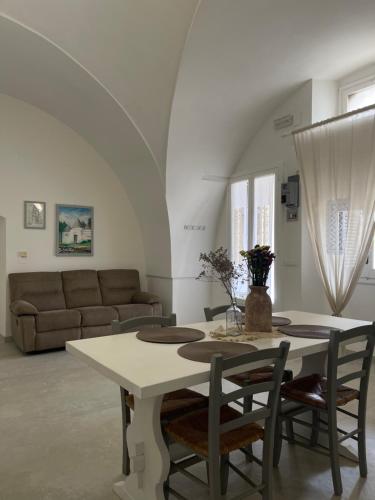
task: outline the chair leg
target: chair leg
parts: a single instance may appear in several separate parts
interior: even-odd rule
[[[273,456],[273,465],[274,467],[278,467],[280,459],[282,447],[282,425],[281,406],[281,402],[280,400],[278,407],[278,415],[276,420],[275,433],[274,445]]]
[[[220,460],[220,456],[214,456],[210,457],[209,466],[209,489],[210,497],[209,495],[210,500],[219,500],[221,497],[221,491]]]
[[[130,463],[127,444],[126,432],[131,420],[130,413],[130,409],[126,403],[126,396],[128,395],[128,391],[121,387],[120,388],[121,399],[122,419],[122,430],[123,448],[123,452],[122,471],[125,476],[129,475],[130,471]]]
[[[358,428],[362,430],[358,433],[358,453],[359,461],[360,477],[367,477],[367,468],[366,445],[366,408],[364,404],[362,407],[361,400],[359,404],[358,419]]]
[[[272,477],[273,447],[273,441],[275,437],[270,431],[268,427],[271,423],[266,421],[265,428],[265,433],[263,445],[263,454],[262,477],[262,483],[265,485],[262,491],[262,500],[272,500],[273,496],[272,485]]]
[[[318,410],[312,410],[312,428],[310,440],[310,446],[313,447],[317,446],[319,438],[319,434],[320,416],[320,411]]]
[[[169,486],[170,484],[169,479],[169,475],[167,479],[164,483],[163,489],[164,495],[165,500],[169,500]]]
[[[225,455],[221,457],[220,466],[221,489],[221,494],[224,495],[227,493],[228,482],[229,472],[229,455]]]
[[[246,396],[244,399],[244,411],[243,409],[244,414],[252,411],[253,401],[253,397],[251,394],[250,396]],[[251,456],[253,455],[253,448],[251,444],[245,448],[249,454],[249,455],[245,454],[246,460],[246,462],[252,462]]]
[[[289,444],[293,444],[295,439],[294,434],[293,422],[291,418],[287,418],[285,421],[286,431],[286,436],[287,434]]]
[[[328,415],[328,428],[329,446],[330,454],[331,470],[334,489],[335,495],[340,496],[343,490],[342,488],[342,484],[340,468],[338,448],[337,428],[337,424],[336,407],[334,411],[330,411]]]

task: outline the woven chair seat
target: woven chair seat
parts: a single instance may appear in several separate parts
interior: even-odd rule
[[[207,408],[206,408],[175,419],[166,424],[164,428],[173,440],[189,448],[201,456],[208,457],[208,427],[209,413]],[[235,450],[246,447],[252,443],[263,438],[264,432],[262,427],[255,423],[251,423],[222,434],[220,441],[220,455],[226,455]],[[221,424],[241,417],[241,413],[228,406],[221,407]]]
[[[226,379],[235,384],[242,387],[248,385],[256,383],[268,382],[272,380],[273,374],[273,367],[269,366],[270,367],[265,367],[256,369],[226,377]],[[293,372],[290,370],[284,370],[282,382],[290,382],[293,378]]]
[[[287,399],[302,403],[319,409],[327,409],[327,399],[328,395],[327,390],[327,378],[324,377],[318,374],[313,374],[309,376],[299,378],[284,384],[281,388],[281,396]],[[337,388],[336,406],[342,406],[351,401],[359,398],[359,391],[343,385]]]
[[[200,393],[187,389],[181,389],[167,394],[164,396],[161,408],[161,419],[166,420],[182,415],[189,411],[197,410],[208,406],[208,398]],[[126,398],[126,404],[134,411],[134,396],[129,394]]]

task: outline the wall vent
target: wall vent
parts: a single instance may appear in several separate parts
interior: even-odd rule
[[[276,130],[280,130],[285,128],[290,127],[294,124],[294,115],[290,114],[283,116],[274,120],[273,125],[274,123],[274,129]]]

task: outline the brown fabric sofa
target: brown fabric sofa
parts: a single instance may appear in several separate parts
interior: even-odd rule
[[[52,348],[65,347],[65,341],[107,335],[111,334],[111,322],[115,319],[123,320],[139,316],[161,315],[162,307],[158,297],[149,293],[140,291],[139,273],[135,270],[115,269],[102,271],[86,270],[55,272],[14,273],[9,275],[11,323],[13,338],[20,349],[24,352],[40,351]]]

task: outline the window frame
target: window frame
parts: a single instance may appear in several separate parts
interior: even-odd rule
[[[347,113],[348,111],[347,107],[349,95],[367,89],[367,88],[375,85],[375,73],[351,82],[344,85],[339,88],[339,111],[342,113]],[[358,281],[359,284],[375,285],[375,234],[373,240],[369,253],[367,261],[364,266],[360,277]]]
[[[348,111],[347,107],[349,95],[358,92],[367,88],[375,85],[375,74],[371,75],[346,84],[339,87],[339,113],[347,113]]]
[[[278,254],[278,249],[280,222],[280,210],[277,210],[277,204],[280,199],[281,193],[281,184],[280,177],[281,165],[257,170],[252,172],[239,175],[232,176],[229,181],[227,187],[228,197],[227,214],[228,212],[227,227],[227,244],[230,251],[230,257],[232,260],[232,243],[231,238],[232,234],[231,193],[231,185],[237,182],[244,181],[248,181],[248,240],[247,244],[249,249],[252,244],[254,225],[254,181],[256,177],[261,177],[271,175],[275,175],[274,198],[274,247],[272,250],[279,258],[275,260],[273,264],[274,268],[274,295],[273,306],[278,305],[278,291],[277,287],[279,271],[278,270],[280,258]],[[240,301],[245,300],[240,297],[235,297]]]

